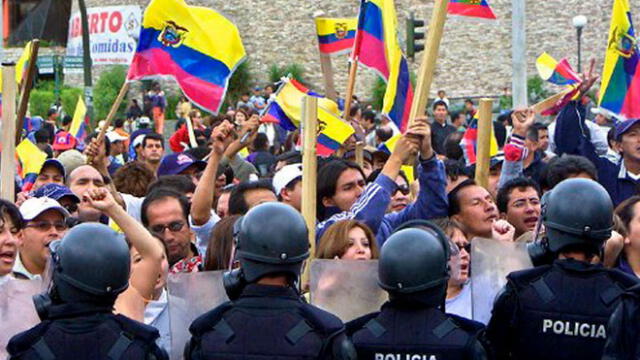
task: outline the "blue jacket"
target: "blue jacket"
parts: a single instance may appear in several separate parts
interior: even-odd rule
[[[352,206],[349,211],[345,211],[334,215],[317,225],[316,230],[316,238],[318,242],[325,230],[337,221],[355,219],[363,222],[373,230],[376,235],[377,244],[380,248],[396,227],[407,221],[417,219],[425,219],[425,220],[448,216],[448,203],[446,193],[446,176],[444,164],[434,156],[428,160],[422,160],[418,168],[418,177],[420,185],[420,190],[417,200],[401,211],[385,214],[386,210],[397,187],[396,182],[385,175],[380,174],[373,183],[369,184],[359,198]]]
[[[608,192],[615,206],[630,197],[639,193],[640,186],[639,182],[629,177],[625,168],[623,159],[616,163],[611,161],[605,157],[598,156],[594,146],[590,140],[590,135],[589,130],[584,123],[585,119],[585,108],[576,101],[572,101],[566,106],[562,110],[558,116],[554,138],[556,146],[556,152],[559,156],[565,153],[584,156],[594,163],[598,171],[598,181]]]

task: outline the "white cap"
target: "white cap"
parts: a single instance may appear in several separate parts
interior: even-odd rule
[[[113,131],[106,133],[106,136],[111,144],[117,141],[124,141],[128,139],[128,137],[121,135],[114,131]]]
[[[58,210],[62,214],[64,218],[67,218],[69,215],[68,211],[57,201],[51,198],[47,197],[42,197],[38,198],[30,198],[23,202],[23,203],[20,207],[20,211],[25,221],[30,221],[32,220],[44,212],[48,210],[53,209]]]
[[[133,148],[135,148],[140,145],[141,145],[145,137],[145,135],[144,134],[136,136],[132,144]]]
[[[151,121],[149,117],[143,116],[139,118],[138,121],[141,124],[150,124]]]
[[[281,168],[274,176],[272,182],[276,195],[280,195],[281,191],[295,179],[302,176],[302,164],[299,163],[287,165]]]
[[[600,107],[592,107],[590,111],[592,113],[597,115],[598,114],[602,115],[608,119],[611,119],[610,112]]]

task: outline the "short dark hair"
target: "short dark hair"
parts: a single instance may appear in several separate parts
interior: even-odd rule
[[[157,189],[166,189],[174,191],[180,194],[192,193],[195,192],[196,186],[188,175],[165,175],[167,176],[162,176],[150,184],[147,191],[151,192]]]
[[[61,122],[63,126],[67,126],[67,125],[71,124],[72,120],[73,120],[71,116],[69,115],[65,115],[62,120],[62,122]]]
[[[457,131],[448,135],[445,139],[443,145],[446,158],[449,159],[457,160],[461,159],[464,155],[462,148],[460,144],[464,134],[461,132]]]
[[[237,184],[232,191],[229,200],[229,215],[243,215],[247,213],[249,209],[249,207],[245,200],[244,193],[251,190],[263,189],[271,191],[275,194],[271,179],[261,179],[257,181],[247,181]]]
[[[466,98],[464,101],[465,105],[467,103],[473,104],[472,105],[474,104],[472,99],[470,98]]]
[[[116,128],[120,128],[124,126],[124,119],[122,118],[116,118],[114,122],[114,127]]]
[[[119,192],[129,194],[138,197],[143,197],[147,194],[149,185],[155,177],[155,174],[147,166],[140,162],[136,161],[132,161],[125,164],[117,170],[113,176],[113,182]]]
[[[360,109],[361,108],[357,105],[352,105],[352,107],[350,109],[350,117],[354,117]]]
[[[612,127],[607,133],[607,142],[609,146],[609,147],[613,149],[613,143],[618,141],[617,140],[616,135],[616,131],[615,127]]]
[[[377,137],[382,141],[380,142],[385,142],[390,139],[393,135],[393,131],[391,128],[387,127],[381,127],[375,130],[377,131],[375,132],[376,136]]]
[[[467,179],[462,182],[449,192],[448,197],[448,214],[450,217],[457,214],[461,212],[460,200],[458,195],[460,191],[467,187],[473,186],[477,186],[477,183],[472,179]]]
[[[368,121],[372,123],[375,123],[376,116],[375,112],[368,110],[366,111],[364,111],[362,115],[362,119]]]
[[[317,216],[320,221],[324,219],[325,206],[321,203],[323,198],[330,198],[335,195],[337,183],[340,176],[343,172],[349,169],[354,169],[360,172],[364,181],[366,177],[360,166],[353,162],[341,159],[336,159],[328,162],[319,169],[317,179],[318,179],[317,186]]]
[[[508,208],[508,204],[510,200],[511,194],[514,189],[519,189],[534,188],[540,198],[541,194],[542,196],[540,188],[536,182],[530,178],[524,177],[517,177],[507,181],[498,191],[496,198],[496,201],[498,209],[501,213],[506,213]]]
[[[142,204],[141,211],[141,219],[142,223],[145,227],[149,227],[149,221],[147,212],[149,207],[155,202],[170,198],[178,200],[185,220],[187,220],[187,227],[190,208],[189,202],[187,198],[183,195],[177,192],[170,189],[164,188],[157,188],[149,193],[145,198]]]
[[[539,139],[538,129],[536,127],[532,126],[528,128],[526,134],[526,139],[531,140],[529,141],[537,142]]]
[[[253,146],[256,151],[261,150],[263,151],[268,150],[269,146],[269,141],[267,135],[264,133],[258,133],[253,143]]]
[[[18,207],[13,203],[9,201],[4,199],[0,199],[0,216],[4,217],[5,215],[10,218],[16,230],[20,230],[24,228],[25,222],[20,212]]]
[[[54,108],[49,108],[47,112],[47,117],[48,117],[54,114],[57,114],[57,110]]]
[[[42,128],[34,132],[34,137],[37,143],[48,143],[49,141],[49,133],[46,128]]]
[[[454,181],[456,181],[460,176],[464,176],[471,177],[468,172],[468,170],[463,160],[458,160],[448,159],[444,161],[446,176]]]
[[[439,106],[444,106],[447,111],[448,111],[448,106],[445,101],[440,100],[438,100],[434,102],[432,106],[432,110],[434,110]]]
[[[554,187],[563,180],[581,173],[587,173],[593,180],[597,181],[597,170],[594,164],[585,157],[576,155],[569,155],[565,154],[560,157],[555,157],[548,162],[547,183],[550,189]]]
[[[203,160],[210,152],[210,148],[209,150],[206,146],[200,146],[193,148],[189,148],[183,152],[193,156],[194,157],[199,160]]]
[[[163,136],[157,133],[150,133],[145,135],[143,140],[142,141],[142,147],[145,148],[148,141],[149,140],[153,140],[160,141],[162,147],[164,150],[165,145]]]

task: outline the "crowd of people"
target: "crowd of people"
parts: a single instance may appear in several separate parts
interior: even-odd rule
[[[332,156],[318,159],[315,259],[378,260],[381,286],[390,293],[390,301],[380,313],[347,324],[346,332],[337,318],[323,324],[321,316],[307,309],[306,322],[284,321],[286,339],[251,346],[239,328],[243,324],[260,325],[256,318],[236,312],[231,315],[209,314],[191,329],[194,339],[187,347],[188,358],[217,358],[207,351],[224,351],[226,358],[242,358],[242,345],[269,354],[300,344],[311,352],[318,346],[304,335],[320,328],[334,331],[318,356],[302,351],[292,358],[327,358],[405,359],[476,358],[524,359],[547,357],[551,359],[601,358],[608,334],[633,338],[612,359],[627,351],[639,351],[637,333],[606,328],[610,316],[621,303],[632,317],[633,303],[623,301],[640,276],[640,194],[640,120],[614,121],[592,104],[588,93],[597,78],[588,73],[580,84],[580,95],[552,118],[540,118],[530,109],[504,110],[492,124],[500,152],[491,158],[488,186],[481,186],[460,142],[477,113],[473,99],[467,99],[460,113],[452,113],[444,90],[431,102],[427,117],[416,119],[404,134],[369,105],[354,98],[349,116],[356,133]],[[179,119],[169,139],[164,137],[166,99],[158,84],[144,94],[143,109],[133,99],[124,118],[116,118],[103,140],[95,132],[82,144],[69,133],[70,120],[53,109],[27,137],[48,155],[32,187],[0,201],[0,285],[9,281],[44,279],[55,252],[54,281],[59,281],[47,320],[63,317],[56,306],[70,302],[99,302],[94,311],[118,313],[117,326],[143,329],[158,347],[121,348],[119,353],[141,359],[145,348],[162,359],[162,350],[171,352],[167,279],[169,274],[234,269],[240,262],[245,282],[305,289],[308,284],[297,283],[304,252],[293,245],[307,247],[306,228],[301,216],[303,167],[298,131],[287,132],[277,124],[261,122],[261,115],[273,99],[275,86],[271,84],[243,95],[225,114],[206,115],[183,97],[176,110]],[[509,277],[506,292],[499,296],[489,324],[473,322],[471,287],[472,245],[475,238],[528,243],[545,248],[556,261]],[[43,350],[57,354],[53,358],[68,358],[71,337],[59,340],[67,350],[53,344],[64,329],[45,338],[50,350],[35,346],[37,337],[14,337],[8,349],[14,359],[32,358]],[[113,283],[94,291],[83,285],[95,280],[93,272],[112,274]],[[83,252],[81,263],[64,263],[63,252]],[[121,258],[131,266],[124,275],[111,268]],[[239,297],[245,298],[250,290],[265,297],[266,290],[246,286]],[[357,142],[365,143],[361,164],[355,163]],[[271,248],[283,258],[272,260],[261,252]],[[420,308],[441,309],[440,313],[419,313]],[[94,339],[83,342],[109,352]],[[299,298],[298,290],[277,296]],[[398,134],[393,149],[384,145]],[[251,308],[249,300],[235,304]],[[276,267],[266,272],[263,262]],[[281,333],[265,325],[265,332]],[[286,208],[263,205],[277,202]],[[273,299],[273,309],[284,304]],[[611,355],[616,344],[607,343]],[[261,226],[248,222],[259,218]],[[145,343],[138,336],[130,341]],[[120,240],[125,248],[114,248]]]

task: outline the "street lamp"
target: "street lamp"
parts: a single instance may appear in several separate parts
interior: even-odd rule
[[[578,72],[580,73],[582,72],[581,65],[581,36],[583,27],[587,24],[587,18],[583,15],[578,15],[574,17],[573,16],[572,23],[575,28],[576,28],[577,34],[577,46],[578,68]]]

